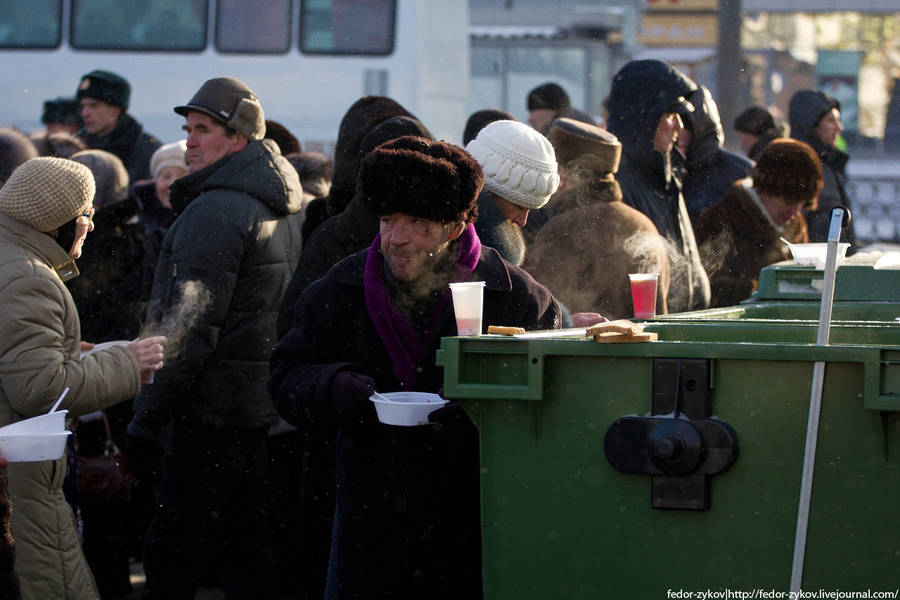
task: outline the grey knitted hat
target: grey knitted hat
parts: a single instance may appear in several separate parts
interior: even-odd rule
[[[91,171],[85,166],[70,160],[52,157],[38,157],[24,163],[16,169],[0,191],[0,211],[12,218],[22,222],[42,232],[53,231],[87,211],[91,208],[95,190],[95,183]]]
[[[484,175],[484,188],[510,202],[529,209],[538,209],[546,204],[559,185],[559,178],[554,150],[547,138],[527,125],[517,121],[501,120],[488,123],[466,147],[466,151],[474,157],[482,167]]]
[[[95,184],[95,195],[92,203],[98,210],[121,202],[129,196],[129,178],[127,170],[119,157],[107,151],[96,149],[89,149],[75,153],[70,159],[86,166],[91,170]]]

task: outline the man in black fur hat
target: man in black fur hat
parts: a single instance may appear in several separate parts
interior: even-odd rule
[[[325,597],[475,599],[482,597],[481,568],[478,437],[474,425],[455,400],[432,414],[433,424],[416,427],[393,427],[379,423],[369,397],[374,390],[440,392],[444,375],[434,360],[441,337],[457,335],[447,283],[461,281],[484,281],[484,324],[518,325],[530,329],[558,328],[562,322],[559,305],[542,285],[480,243],[473,226],[483,177],[479,164],[459,147],[408,135],[376,147],[362,161],[360,179],[365,206],[379,217],[379,232],[369,248],[345,258],[302,293],[296,306],[294,326],[272,353],[269,388],[283,417],[299,428],[328,426],[335,435],[336,460],[335,521]]]
[[[86,142],[87,148],[105,150],[119,157],[125,165],[131,182],[150,178],[149,162],[152,155],[162,144],[157,138],[143,131],[142,125],[127,113],[131,90],[129,82],[117,74],[103,70],[95,70],[81,77],[76,96],[79,103],[83,125],[76,135]]]

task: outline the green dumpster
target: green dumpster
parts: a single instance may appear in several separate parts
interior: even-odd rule
[[[803,590],[896,590],[900,574],[900,324],[885,317],[834,322],[831,346],[815,346],[815,317],[779,314],[750,319],[736,309],[645,323],[647,330],[659,333],[658,343],[598,344],[589,340],[492,337],[444,338],[436,360],[445,368],[444,395],[460,400],[480,431],[484,586],[486,599],[668,598],[681,591],[724,593],[755,590],[787,592],[789,588],[813,362],[827,363],[803,579]]]

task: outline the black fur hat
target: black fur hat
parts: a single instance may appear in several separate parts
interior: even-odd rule
[[[477,219],[477,199],[483,184],[483,175],[481,165],[461,148],[445,142],[429,140],[414,136],[404,136],[380,145],[366,155],[360,168],[360,180],[366,208],[378,216],[396,212],[440,222],[464,221],[469,224]]]

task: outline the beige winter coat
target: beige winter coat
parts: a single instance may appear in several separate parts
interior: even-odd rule
[[[553,197],[548,205],[550,217],[529,247],[523,267],[539,282],[545,285],[570,312],[597,312],[610,319],[634,317],[628,273],[659,272],[657,314],[665,314],[670,274],[665,242],[653,224],[645,215],[623,203],[616,183],[601,189],[570,189]]]
[[[71,388],[59,409],[69,409],[69,419],[134,397],[140,389],[140,371],[137,359],[123,346],[114,347],[80,358],[80,327],[75,305],[61,278],[75,276],[77,272],[68,256],[51,237],[0,213],[0,382],[0,426],[49,411],[65,387]],[[63,457],[54,461],[11,463],[8,469],[10,494],[13,507],[12,529],[15,537],[17,570],[24,600],[94,599],[99,597],[77,536],[73,514],[61,491],[67,463]]]

